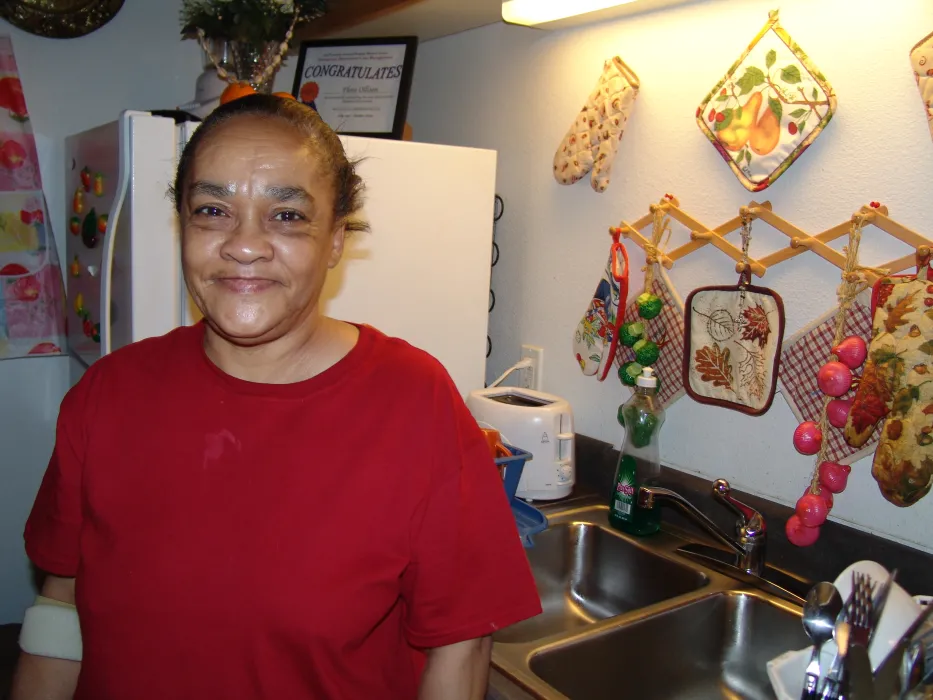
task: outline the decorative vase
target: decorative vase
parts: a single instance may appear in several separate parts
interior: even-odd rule
[[[250,83],[257,92],[271,93],[275,76],[281,64],[281,60],[275,61],[280,54],[282,42],[276,41],[268,41],[258,44],[235,41],[230,41],[225,43],[229,51],[229,59],[231,68],[226,68],[240,81]]]

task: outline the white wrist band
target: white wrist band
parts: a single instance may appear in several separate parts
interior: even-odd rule
[[[75,606],[58,603],[46,603],[40,596],[35,605],[26,610],[18,644],[22,651],[32,655],[76,661],[81,661],[83,648],[78,615]]]

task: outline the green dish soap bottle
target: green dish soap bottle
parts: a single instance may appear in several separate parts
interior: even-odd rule
[[[625,434],[610,503],[609,520],[612,526],[626,533],[639,536],[652,535],[660,529],[660,507],[656,506],[650,510],[638,507],[637,503],[639,486],[656,485],[660,475],[659,432],[666,416],[657,397],[658,380],[652,367],[645,367],[637,378],[633,395],[622,408],[621,415],[624,422]]]

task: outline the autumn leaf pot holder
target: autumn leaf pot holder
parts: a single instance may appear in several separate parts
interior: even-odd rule
[[[868,358],[845,428],[845,440],[857,448],[869,439],[878,421],[884,420],[871,471],[883,495],[889,502],[902,507],[913,505],[927,494],[933,485],[933,348],[933,277],[930,273],[929,259],[923,259],[916,276],[881,278],[873,291],[873,326]]]
[[[751,191],[761,191],[777,180],[816,139],[831,119],[836,109],[836,97],[826,79],[780,25],[777,11],[772,11],[767,23],[721,81],[704,98],[696,112],[696,119],[702,131],[722,156],[744,187]]]
[[[721,406],[752,415],[761,415],[770,408],[775,392],[780,351],[784,330],[784,308],[780,296],[768,289],[749,285],[744,275],[738,286],[717,286],[700,288],[692,292],[686,300],[685,345],[683,373],[685,390],[697,402]]]

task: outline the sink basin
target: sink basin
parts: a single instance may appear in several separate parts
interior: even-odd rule
[[[571,522],[553,525],[536,537],[534,547],[527,551],[542,603],[542,614],[500,631],[494,635],[494,641],[501,643],[521,643],[533,641],[558,633],[576,630],[586,625],[698,590],[709,582],[703,573],[642,549],[602,527],[593,523]]]
[[[775,699],[766,672],[766,662],[785,651],[803,648],[809,643],[797,614],[750,594],[729,592],[714,595],[609,631],[554,646],[532,656],[530,666],[533,673],[571,700],[617,700],[621,697],[637,697],[641,700],[653,700],[743,698],[751,700]]]

